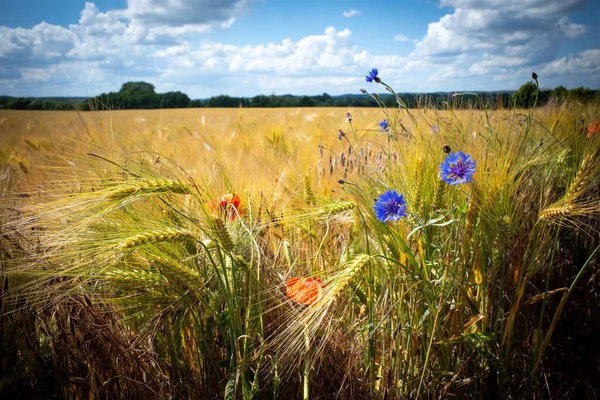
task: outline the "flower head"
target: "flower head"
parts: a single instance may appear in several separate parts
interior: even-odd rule
[[[383,132],[388,130],[389,124],[387,119],[385,119],[380,122],[379,121],[380,131]]]
[[[600,122],[596,122],[595,124],[589,126],[587,130],[587,138],[590,138],[595,134],[599,132],[600,132]]]
[[[378,75],[378,69],[376,68],[374,68],[365,76],[366,82],[371,82],[376,81],[374,82],[378,83],[380,82],[380,78],[376,75]]]
[[[313,278],[296,277],[288,280],[286,286],[286,296],[290,299],[301,304],[308,305],[312,305],[318,301],[322,297],[323,291],[323,285],[319,279]]]
[[[433,133],[438,133],[439,131],[439,127],[436,125],[432,125],[430,129],[430,132]]]
[[[460,151],[449,154],[440,166],[441,176],[442,180],[448,184],[453,185],[471,182],[473,174],[475,173],[476,161],[471,159],[471,155],[467,155]]]
[[[351,122],[353,117],[352,114],[353,113],[347,112],[346,115],[346,120],[349,124]]]
[[[239,195],[229,193],[222,196],[218,199],[218,208],[221,213],[225,214],[230,215],[233,221],[239,213],[241,216],[240,208],[239,208],[241,201]]]
[[[406,202],[404,199],[402,194],[398,194],[395,190],[388,190],[378,198],[375,204],[374,209],[377,219],[382,222],[395,221],[399,220],[402,217],[406,216],[405,209],[406,211]]]
[[[341,140],[343,136],[344,137],[346,136],[345,132],[344,132],[340,129],[338,132],[338,140]]]

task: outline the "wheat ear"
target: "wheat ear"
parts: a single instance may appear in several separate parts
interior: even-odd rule
[[[194,236],[190,231],[177,228],[167,228],[167,229],[141,233],[126,239],[117,245],[117,249],[126,249],[136,247],[145,244],[163,242],[170,242]]]
[[[167,179],[159,179],[155,180],[144,180],[131,185],[124,186],[113,189],[109,195],[110,198],[118,198],[127,196],[138,193],[170,193],[185,194],[189,193],[189,186],[180,182]]]

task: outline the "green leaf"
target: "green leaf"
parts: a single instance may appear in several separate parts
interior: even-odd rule
[[[236,375],[236,373],[232,373],[228,382],[225,388],[224,395],[224,400],[233,400],[235,395]]]

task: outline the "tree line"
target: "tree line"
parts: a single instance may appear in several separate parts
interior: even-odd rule
[[[4,96],[0,97],[0,109],[35,110],[67,110],[138,109],[195,108],[212,107],[226,108],[267,107],[378,107],[380,102],[388,107],[397,107],[396,98],[390,94],[353,94],[333,96],[326,93],[312,96],[280,95],[260,95],[252,97],[234,97],[226,95],[215,96],[207,99],[191,99],[185,94],[179,91],[160,93],[156,93],[154,85],[142,81],[125,83],[118,92],[108,92],[92,98],[29,98]],[[408,107],[467,108],[504,108],[541,106],[552,102],[560,104],[567,100],[586,103],[598,99],[599,91],[581,87],[569,90],[562,86],[549,90],[539,90],[533,82],[527,82],[516,91],[470,92],[458,95],[446,92],[422,94],[412,93],[399,93],[402,100]]]

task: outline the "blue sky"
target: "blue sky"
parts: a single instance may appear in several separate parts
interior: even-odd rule
[[[27,96],[89,96],[118,89],[126,81],[142,80],[155,84],[157,92],[180,90],[197,99],[216,95],[251,96],[262,94],[330,94],[359,93],[360,88],[375,89],[365,82],[364,75],[373,67],[379,68],[381,78],[400,92],[418,92],[516,89],[529,79],[532,71],[537,73],[542,87],[552,88],[558,86],[600,88],[600,0],[428,0],[366,1],[306,0],[114,0],[82,1],[0,0],[0,95]]]

